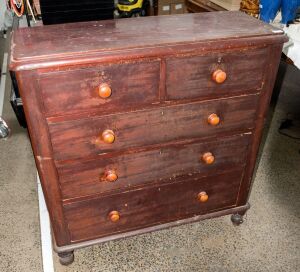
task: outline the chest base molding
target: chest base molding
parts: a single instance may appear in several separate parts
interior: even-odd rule
[[[144,228],[136,230],[104,237],[92,240],[82,242],[78,242],[74,244],[63,246],[57,246],[53,236],[53,247],[55,252],[59,254],[60,253],[64,253],[71,252],[78,249],[84,248],[89,246],[93,246],[98,244],[129,237],[152,232],[186,224],[193,223],[204,220],[210,219],[232,214],[233,215],[239,214],[237,215],[243,216],[250,207],[249,202],[245,205],[241,206],[218,211],[206,214],[196,216],[184,219],[163,224]]]

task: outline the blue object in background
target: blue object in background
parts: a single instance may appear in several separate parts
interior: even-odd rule
[[[260,18],[261,20],[266,22],[269,23],[274,20],[275,17],[281,5],[281,0],[260,0]]]
[[[300,5],[300,1],[298,0],[282,0],[282,10],[281,8],[282,16],[282,23],[286,24],[287,23],[295,19],[297,9]]]
[[[281,9],[282,17],[282,22],[283,24],[287,24],[287,22],[292,20],[295,18],[297,9],[300,5],[300,0],[260,0],[260,19],[268,23],[274,20],[275,17],[279,9]]]

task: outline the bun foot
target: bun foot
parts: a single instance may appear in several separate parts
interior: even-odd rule
[[[243,216],[239,214],[234,214],[232,215],[231,216],[231,220],[233,224],[233,225],[238,226],[243,223]]]
[[[74,259],[74,251],[69,251],[71,252],[64,252],[58,253],[60,264],[65,265],[71,265],[69,264],[73,263]]]

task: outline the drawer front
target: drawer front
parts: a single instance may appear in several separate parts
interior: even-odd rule
[[[233,170],[226,173],[203,178],[191,177],[185,180],[170,184],[161,185],[150,188],[123,193],[86,201],[72,203],[64,206],[65,216],[68,224],[72,242],[87,240],[150,226],[169,222],[226,208],[235,205],[243,170]],[[201,192],[206,192],[208,199],[206,202],[200,202],[197,195]],[[112,211],[117,211],[119,218],[112,218]]]
[[[63,115],[84,110],[87,111],[95,109],[98,111],[108,113],[132,108],[141,107],[146,104],[156,103],[159,99],[159,90],[160,62],[156,60],[157,61],[137,62],[118,64],[102,65],[73,70],[52,72],[40,75],[39,82],[43,98],[45,111],[48,116],[55,115]]]
[[[258,100],[258,96],[254,95],[235,98],[193,103],[184,105],[178,105],[159,108],[152,110],[138,111],[125,114],[121,114],[57,123],[49,123],[49,128],[55,160],[61,160],[80,158],[120,150],[148,145],[160,144],[165,142],[204,137],[216,137],[222,134],[231,134],[235,131],[240,131],[253,128],[254,124]],[[216,112],[220,119],[220,123],[216,126],[208,124],[208,116]],[[111,143],[104,142],[103,134],[109,131],[114,134],[114,141]]]
[[[166,84],[167,90],[167,100],[215,97],[241,94],[257,90],[262,88],[263,76],[266,65],[267,48],[260,49],[237,51],[229,53],[214,53],[209,55],[175,58],[171,58],[166,60],[167,74]],[[217,83],[212,79],[213,72],[220,70],[226,73],[226,80],[222,83]],[[217,80],[222,80],[222,76]]]
[[[135,187],[147,184],[154,183],[175,182],[179,177],[196,175],[201,176],[206,176],[213,173],[225,171],[244,164],[251,135],[247,134],[227,138],[217,141],[200,143],[175,145],[149,151],[123,155],[115,157],[106,157],[104,156],[100,159],[69,164],[64,164],[58,167],[59,178],[61,185],[62,195],[63,199],[69,199],[118,190],[126,191]],[[204,160],[209,156],[212,161]]]

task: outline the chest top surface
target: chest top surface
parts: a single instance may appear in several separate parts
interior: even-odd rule
[[[46,62],[50,60],[58,59],[82,57],[83,55],[95,53],[104,53],[115,54],[119,51],[147,48],[150,51],[156,48],[172,45],[203,43],[208,43],[214,41],[222,41],[230,39],[252,38],[256,37],[277,36],[278,40],[282,41],[283,32],[273,27],[240,12],[211,12],[199,14],[186,14],[170,16],[159,16],[101,21],[86,22],[18,29],[13,34],[12,40],[11,57],[11,70],[18,69],[18,66],[33,62]]]

